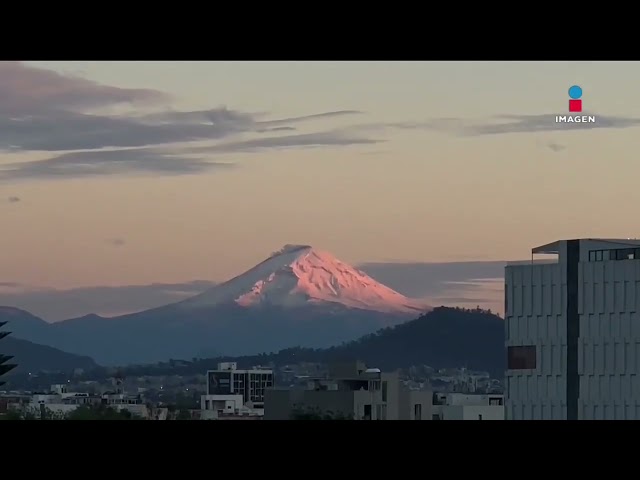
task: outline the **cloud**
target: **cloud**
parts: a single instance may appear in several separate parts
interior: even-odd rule
[[[365,113],[358,110],[341,110],[339,111],[323,112],[323,113],[300,116],[286,118],[261,122],[261,123],[271,125],[276,125],[286,123],[295,123],[326,118],[356,115],[361,115]]]
[[[495,135],[515,133],[530,133],[572,131],[581,131],[599,129],[620,129],[636,127],[640,125],[640,118],[617,116],[596,115],[596,123],[555,123],[556,114],[533,114],[531,115],[501,115],[493,117],[484,122],[473,122],[457,118],[443,118],[417,123],[410,123],[390,125],[399,128],[425,128],[443,131],[464,136],[472,136]]]
[[[190,296],[197,295],[216,284],[208,281],[194,281],[185,283],[171,284],[132,285],[115,287],[103,286],[81,288],[62,290],[35,288],[10,282],[0,282],[0,287],[5,286],[7,290],[0,289],[0,305],[9,305],[24,309],[49,321],[56,321],[85,315],[91,313],[95,313],[107,316],[134,312],[156,307],[184,299]]]
[[[293,127],[282,126],[284,127],[277,127],[261,129],[255,130],[259,133],[274,132],[289,131],[293,131],[297,130]]]
[[[380,282],[407,296],[422,299],[432,306],[479,306],[483,308],[489,308],[495,312],[504,312],[504,268],[507,261],[457,261],[455,262],[427,263],[406,263],[396,262],[363,264],[358,267]]]
[[[359,268],[377,280],[405,295],[418,298],[433,297],[441,295],[452,287],[454,282],[476,282],[480,279],[488,280],[498,278],[503,278],[506,261],[472,261],[470,262],[416,263],[369,263],[360,265]],[[466,288],[470,285],[459,285]]]
[[[149,89],[133,89],[121,88],[103,85],[83,78],[63,75],[49,70],[26,65],[20,62],[0,62],[0,112],[16,114],[57,110],[62,109],[93,108],[125,103],[151,103],[165,101],[170,98],[165,93]]]
[[[0,152],[57,152],[55,156],[40,161],[28,162],[0,163],[0,176],[11,180],[33,178],[53,179],[134,173],[146,173],[170,175],[201,172],[223,165],[203,158],[193,158],[175,153],[179,145],[181,152],[194,148],[188,142],[215,142],[200,151],[207,154],[257,151],[270,148],[325,146],[344,146],[376,142],[336,131],[284,136],[263,136],[295,131],[294,124],[338,117],[345,117],[362,114],[356,110],[339,110],[285,118],[268,119],[265,113],[242,112],[224,107],[191,111],[182,111],[167,109],[170,96],[157,90],[122,88],[105,85],[75,76],[66,75],[16,62],[0,62]],[[118,104],[153,105],[166,109],[164,111],[112,114],[99,113],[101,107],[110,107]],[[229,141],[240,135],[246,137],[241,140]]]
[[[257,152],[270,149],[332,147],[375,144],[382,141],[351,135],[338,131],[328,131],[315,133],[288,135],[221,143],[205,146],[181,148],[182,155],[155,148],[76,151],[54,156],[44,160],[25,162],[16,162],[0,166],[0,179],[16,180],[27,179],[82,178],[87,177],[133,173],[171,175],[194,174],[216,169],[234,167],[232,163],[216,162],[202,158],[203,154],[246,153]]]
[[[216,145],[199,147],[194,147],[188,151],[194,152],[221,153],[242,152],[251,152],[269,149],[312,147],[346,146],[359,145],[369,145],[382,142],[382,140],[371,139],[349,135],[346,133],[338,131],[321,132],[304,134],[286,135],[275,137],[252,139],[241,141],[222,143]]]
[[[126,241],[124,239],[120,238],[114,238],[110,239],[107,239],[106,242],[110,245],[116,247],[124,246],[126,243]]]
[[[153,149],[122,149],[118,150],[107,150],[72,152],[37,161],[12,163],[0,168],[0,179],[16,180],[29,179],[83,178],[104,175],[127,174],[131,173],[175,175],[200,173],[215,168],[230,168],[231,164],[206,161],[200,158],[192,158],[185,156],[181,156]]]
[[[17,203],[21,201],[21,198],[16,196],[9,196],[7,199],[8,202],[11,203]]]
[[[243,132],[251,131],[254,127],[239,115],[224,122],[212,123],[203,116],[191,122],[180,121],[170,122],[162,122],[146,117],[131,117],[99,115],[66,111],[57,111],[18,117],[0,116],[0,149],[15,151],[23,150],[44,151],[66,151],[73,150],[166,145],[174,143],[207,140],[215,140]],[[225,113],[223,110],[215,113]]]

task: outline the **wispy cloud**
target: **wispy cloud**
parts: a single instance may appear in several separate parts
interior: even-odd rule
[[[201,293],[216,284],[208,281],[194,281],[177,284],[127,285],[114,287],[108,286],[99,286],[62,290],[39,288],[22,285],[12,282],[0,282],[0,305],[9,305],[24,309],[49,321],[54,321],[77,317],[91,313],[95,313],[106,316],[134,312],[156,307],[185,299],[186,298]]]
[[[198,173],[217,168],[230,168],[231,164],[207,161],[200,158],[194,158],[167,153],[156,149],[120,149],[114,150],[80,151],[55,156],[44,160],[27,162],[12,163],[0,168],[0,179],[13,180],[32,179],[80,178],[104,175],[129,174],[168,174],[173,175]]]
[[[21,198],[17,196],[9,196],[7,199],[8,202],[11,203],[17,203],[21,201]]]
[[[434,297],[442,295],[457,282],[473,282],[473,285],[463,285],[467,287],[496,278],[503,277],[506,261],[462,261],[458,262],[424,263],[389,262],[383,263],[366,263],[358,267],[380,282],[408,296],[417,298]]]
[[[596,119],[595,123],[584,122],[570,123],[557,123],[555,119],[556,114],[532,114],[530,115],[498,115],[482,121],[474,121],[457,118],[440,118],[422,122],[390,124],[389,126],[394,128],[415,129],[419,128],[436,130],[464,136],[472,136],[495,135],[515,133],[538,133],[545,132],[584,131],[598,129],[622,129],[640,126],[640,118],[617,116],[611,116],[595,114]]]
[[[303,134],[286,135],[275,137],[252,139],[240,141],[222,143],[215,145],[199,147],[195,147],[189,150],[194,153],[219,153],[242,152],[251,152],[269,149],[312,147],[341,146],[362,145],[369,145],[382,142],[382,140],[369,139],[339,131],[328,131]]]
[[[0,150],[15,153],[33,151],[58,153],[42,161],[3,163],[0,156],[0,178],[15,180],[35,178],[53,179],[136,173],[171,175],[203,172],[226,164],[206,158],[190,158],[181,152],[190,151],[206,154],[259,151],[270,148],[302,148],[316,146],[337,147],[372,143],[376,140],[351,136],[339,131],[277,136],[283,133],[295,131],[297,123],[363,114],[356,110],[339,110],[286,118],[269,119],[262,113],[242,112],[224,107],[193,111],[180,111],[168,109],[169,96],[162,92],[150,89],[129,89],[100,84],[80,77],[66,75],[16,62],[0,62]],[[113,115],[102,113],[100,109],[118,104],[149,105],[166,110]],[[188,142],[212,142],[207,148],[195,149]],[[241,135],[242,140],[233,140]]]
[[[155,103],[168,100],[169,96],[165,93],[149,89],[128,89],[102,85],[84,78],[62,75],[49,70],[28,66],[20,62],[0,62],[0,112],[16,115],[47,111],[57,111],[67,109],[77,109],[101,107],[124,103]]]

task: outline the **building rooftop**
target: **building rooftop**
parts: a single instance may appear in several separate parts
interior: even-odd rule
[[[640,246],[640,239],[627,238],[627,239],[597,238],[586,238],[582,239],[576,239],[582,241],[588,241],[602,243],[611,243],[613,248],[617,246],[622,248],[627,247],[636,247]],[[559,254],[560,247],[562,243],[569,240],[559,240],[554,242],[533,248],[532,251],[532,255],[539,254]]]

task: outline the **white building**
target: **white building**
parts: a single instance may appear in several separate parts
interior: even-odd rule
[[[451,393],[436,393],[433,398],[432,415],[432,420],[505,420],[504,396],[499,394],[491,394],[487,395],[475,394]]]
[[[581,239],[560,241],[532,249],[532,262],[507,265],[505,273],[505,318],[508,365],[506,380],[506,419],[640,419],[640,284],[640,240],[610,239]],[[534,254],[556,255],[553,261],[533,262]]]
[[[219,419],[232,416],[264,416],[264,397],[266,389],[273,387],[273,371],[269,369],[255,368],[248,370],[237,370],[237,362],[225,362],[217,364],[219,369],[207,372],[207,394],[201,396],[202,419]]]
[[[46,412],[57,418],[61,418],[82,406],[106,405],[118,411],[127,410],[132,414],[145,418],[149,418],[149,412],[139,396],[134,396],[123,393],[106,393],[102,395],[92,395],[87,393],[67,392],[67,385],[52,385],[50,393],[38,393],[31,395],[28,402],[16,402],[8,404],[9,408],[38,416]]]

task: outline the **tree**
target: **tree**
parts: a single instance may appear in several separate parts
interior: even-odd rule
[[[136,420],[140,418],[133,415],[128,410],[121,410],[119,411],[113,408],[100,404],[101,405],[89,406],[81,406],[69,413],[66,417],[67,420]]]
[[[49,410],[45,405],[25,405],[20,408],[11,410],[2,417],[3,420],[66,420],[66,415],[62,412]]]
[[[0,376],[4,375],[16,367],[15,363],[14,365],[5,363],[14,357],[0,354]],[[0,339],[6,337],[11,332],[0,331]],[[8,322],[0,322],[0,327],[4,326]],[[6,382],[0,381],[0,387]]]

